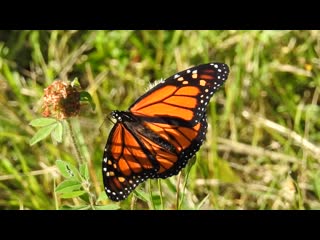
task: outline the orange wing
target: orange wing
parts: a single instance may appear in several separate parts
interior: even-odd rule
[[[157,121],[158,118],[163,118],[167,117],[173,119],[178,119],[186,121],[192,126],[198,123],[202,119],[209,101],[213,94],[221,87],[228,76],[229,70],[227,65],[222,63],[211,63],[197,66],[180,72],[172,76],[149,91],[139,98],[129,109],[134,115],[154,118],[150,121]]]
[[[211,63],[197,66],[178,73],[159,84],[144,94],[126,111],[113,111],[112,115],[117,121],[109,136],[103,158],[103,178],[106,192],[110,199],[117,201],[125,199],[136,186],[148,178],[165,178],[177,174],[197,152],[205,138],[207,128],[206,113],[206,107],[215,91],[221,87],[228,76],[229,70],[227,65],[222,63]]]
[[[136,138],[123,124],[118,123],[113,127],[104,152],[102,169],[103,167],[103,179],[106,192],[110,199],[117,201],[125,199],[130,193],[140,182],[144,181],[146,175],[155,174],[159,168],[159,166],[146,152]]]
[[[185,166],[187,162],[199,149],[205,137],[207,126],[205,115],[200,122],[193,127],[179,126],[175,126],[163,123],[155,123],[145,122],[141,125],[134,122],[117,123],[111,132],[105,150],[103,160],[103,177],[105,190],[110,199],[117,201],[125,199],[138,184],[149,178],[166,178],[176,174]],[[130,112],[121,112],[118,116],[131,116]]]
[[[156,175],[150,178],[166,178],[170,176],[175,175],[184,167],[189,159],[192,158],[199,149],[205,137],[207,127],[206,116],[204,116],[200,122],[194,126],[190,127],[160,123],[155,123],[145,122],[144,125],[147,128],[152,130],[158,137],[151,140],[148,136],[138,135],[142,142],[159,164],[160,167]]]

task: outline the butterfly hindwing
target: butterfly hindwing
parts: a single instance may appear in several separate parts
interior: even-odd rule
[[[121,123],[117,123],[112,129],[104,152],[102,170],[105,190],[109,198],[115,201],[119,201],[125,199],[136,187],[140,183],[144,181],[152,175],[155,175],[160,165],[154,163],[152,156],[148,155],[142,146],[133,134]]]
[[[206,116],[204,116],[200,122],[193,127],[184,126],[183,122],[179,125],[172,125],[161,123],[145,123],[143,128],[134,128],[128,123],[125,125],[117,123],[112,130],[106,146],[103,161],[103,178],[106,192],[110,199],[117,201],[125,199],[136,187],[140,183],[149,178],[166,178],[170,176],[175,175],[185,166],[190,158],[192,158],[199,149],[205,137],[207,127]]]
[[[179,173],[181,169],[185,167],[188,162],[188,160],[192,158],[200,148],[205,138],[207,130],[207,125],[206,116],[205,114],[201,121],[192,128],[188,127],[175,127],[171,128],[176,130],[175,131],[171,130],[171,135],[173,135],[175,139],[181,146],[180,150],[177,156],[177,161],[169,168],[161,172],[161,167],[155,177],[156,178],[166,178]]]

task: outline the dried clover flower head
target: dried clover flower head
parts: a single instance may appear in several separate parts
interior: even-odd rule
[[[80,94],[77,89],[71,86],[70,83],[59,80],[55,80],[51,85],[44,89],[44,96],[43,111],[42,115],[45,117],[52,117],[56,118],[60,120],[79,115],[80,107]]]

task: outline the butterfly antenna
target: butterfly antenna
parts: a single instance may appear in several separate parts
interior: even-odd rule
[[[112,114],[108,114],[104,119],[99,128],[99,132],[101,133],[101,130],[102,126],[106,121],[107,120],[111,121],[110,122],[114,124],[114,123],[110,115]]]

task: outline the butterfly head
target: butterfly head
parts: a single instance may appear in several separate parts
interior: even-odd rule
[[[120,111],[114,110],[116,111],[112,111],[111,114],[112,118],[116,119],[118,123],[119,122],[122,122],[123,120],[122,119],[122,115]]]
[[[112,119],[113,118],[118,122],[122,122],[120,123],[127,122],[135,122],[138,120],[128,111],[121,111],[115,110],[111,112]]]

